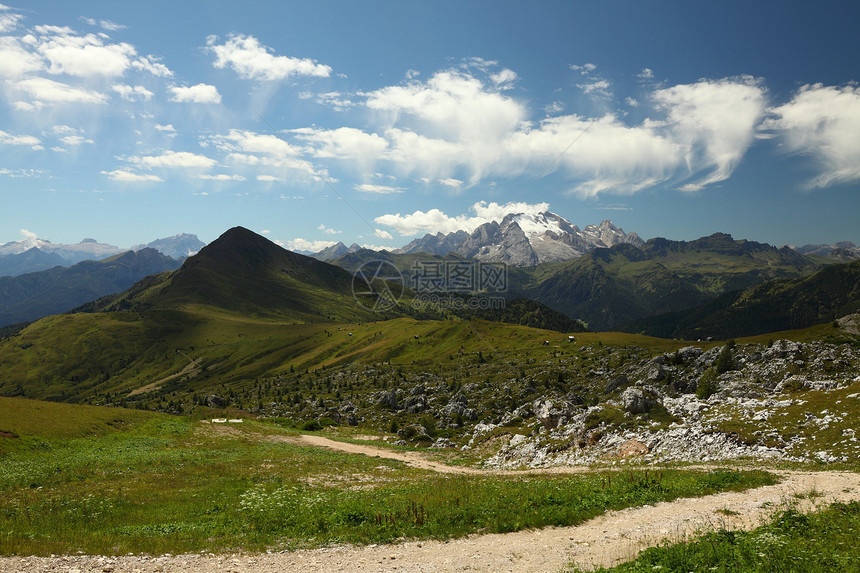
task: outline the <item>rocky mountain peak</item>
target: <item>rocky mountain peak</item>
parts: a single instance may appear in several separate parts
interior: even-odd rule
[[[638,247],[645,243],[636,233],[626,233],[608,220],[604,220],[600,225],[589,225],[582,230],[568,220],[555,213],[546,211],[534,213],[509,213],[500,222],[492,221],[479,226],[471,233],[462,231],[446,234],[428,234],[411,242],[396,252],[403,253],[425,253],[439,255],[452,253],[489,262],[505,262],[514,266],[531,266],[541,263],[575,259],[596,248],[609,247],[617,244],[628,243]]]

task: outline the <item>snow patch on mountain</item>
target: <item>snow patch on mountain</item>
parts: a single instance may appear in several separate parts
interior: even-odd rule
[[[444,255],[453,252],[462,256],[490,262],[503,262],[517,266],[531,266],[540,263],[575,259],[596,248],[605,248],[621,243],[629,243],[639,247],[645,243],[636,233],[626,233],[606,219],[598,225],[588,225],[582,230],[563,217],[549,211],[537,212],[509,213],[499,222],[494,221],[480,225],[471,234],[463,231],[446,234],[427,235],[411,242],[395,252],[408,254],[422,252],[438,255]]]

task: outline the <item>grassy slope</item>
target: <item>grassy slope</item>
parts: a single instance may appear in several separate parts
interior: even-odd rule
[[[166,552],[256,550],[342,543],[389,542],[401,537],[444,538],[482,531],[503,531],[576,523],[609,509],[772,483],[773,477],[762,472],[702,471],[635,472],[567,476],[448,476],[410,468],[399,462],[290,444],[289,435],[275,427],[248,421],[242,424],[216,425],[183,418],[113,409],[39,403],[25,399],[0,400],[2,411],[13,412],[20,438],[0,438],[0,447],[12,441],[39,439],[39,448],[15,448],[0,454],[0,553],[11,554]],[[27,415],[42,420],[34,436],[25,432]],[[125,424],[100,427],[97,419],[123,420]]]
[[[857,531],[860,527],[860,503],[852,502],[848,504],[837,503],[812,514],[804,515],[791,508],[775,513],[772,522],[749,532],[737,532],[720,529],[692,542],[661,546],[643,551],[637,559],[610,569],[600,568],[593,570],[599,573],[633,573],[659,571],[701,571],[765,573],[789,572],[808,573],[834,573],[855,572],[860,570],[860,546],[856,542]]]
[[[75,438],[100,436],[126,429],[149,420],[161,418],[163,415],[151,412],[94,406],[65,404],[16,398],[0,397],[0,455],[38,447],[49,441]]]
[[[425,321],[403,318],[386,321],[348,324],[291,324],[269,319],[251,318],[209,307],[188,305],[181,311],[152,311],[141,315],[125,312],[61,315],[38,321],[12,337],[0,341],[0,368],[5,373],[0,383],[0,393],[61,400],[79,400],[106,393],[126,393],[178,373],[196,360],[198,372],[187,380],[175,379],[169,382],[200,390],[238,380],[296,370],[314,369],[354,362],[439,362],[454,352],[508,352],[540,356],[552,352],[541,345],[545,339],[560,342],[567,338],[557,332],[482,321]],[[641,336],[642,344],[651,345],[654,341]],[[626,340],[637,341],[640,337],[625,335]]]

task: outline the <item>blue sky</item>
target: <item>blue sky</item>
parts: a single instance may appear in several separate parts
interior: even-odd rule
[[[719,231],[776,245],[860,241],[860,33],[860,4],[853,2],[331,2],[28,2],[0,8],[0,244],[32,233],[57,243],[90,237],[123,247],[186,231],[210,242],[230,226],[243,225],[291,248],[315,250],[336,241],[394,248],[428,232],[468,229],[509,212],[550,209],[581,227],[607,219],[642,236],[688,240]]]

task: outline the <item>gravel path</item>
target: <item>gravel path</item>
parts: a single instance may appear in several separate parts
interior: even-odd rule
[[[505,534],[477,535],[447,542],[429,541],[380,546],[343,547],[259,555],[187,555],[152,557],[128,556],[124,557],[70,556],[45,558],[31,557],[0,558],[0,572],[52,572],[75,573],[92,572],[165,573],[182,572],[225,573],[229,572],[268,573],[284,572],[427,573],[471,572],[552,573],[559,571],[572,561],[584,567],[613,564],[633,558],[642,549],[665,540],[680,540],[704,529],[717,527],[750,529],[764,522],[782,503],[797,502],[802,510],[813,510],[815,505],[860,499],[860,474],[841,472],[781,472],[784,479],[780,484],[739,492],[730,492],[611,512],[574,527],[554,528]],[[422,459],[419,454],[337,442],[314,436],[302,436],[301,441],[308,444],[392,458],[436,471],[479,472]],[[813,500],[807,493],[817,491]]]

